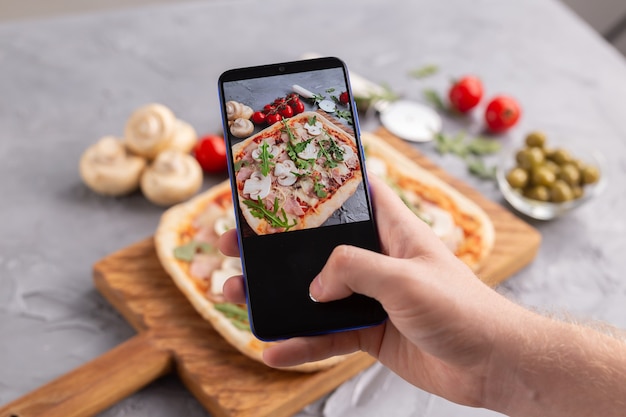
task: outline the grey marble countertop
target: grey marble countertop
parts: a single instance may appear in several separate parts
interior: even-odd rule
[[[544,239],[534,262],[504,283],[499,289],[526,306],[607,322],[626,329],[626,190],[621,176],[626,174],[626,60],[573,14],[554,0],[501,1],[497,0],[387,1],[366,0],[299,2],[268,0],[263,2],[218,0],[87,15],[0,24],[0,404],[5,404],[96,357],[131,337],[135,332],[97,292],[92,283],[91,265],[98,259],[152,234],[163,211],[138,195],[116,199],[97,196],[82,185],[77,171],[78,159],[84,149],[105,134],[121,134],[126,118],[135,107],[154,101],[163,103],[202,133],[220,131],[216,79],[227,68],[290,60],[310,51],[342,57],[354,72],[387,85],[409,98],[423,101],[423,88],[446,89],[450,78],[471,72],[482,76],[488,97],[503,92],[517,97],[525,110],[520,125],[500,139],[506,144],[518,142],[529,130],[542,129],[552,138],[595,148],[604,154],[610,175],[608,189],[593,202],[554,222],[532,222]],[[489,416],[497,413],[458,406],[411,387],[385,369],[377,365],[301,411],[300,416]],[[167,376],[103,412],[102,416],[204,416],[209,415],[174,376]],[[463,163],[454,157],[437,155],[432,143],[415,146],[452,174],[466,181],[497,202],[502,200],[493,183],[469,176]],[[424,80],[411,79],[406,72],[427,64],[437,64],[441,72]],[[445,118],[444,129],[451,133],[481,124]],[[226,178],[206,177],[205,188]],[[366,129],[377,121],[365,120]]]

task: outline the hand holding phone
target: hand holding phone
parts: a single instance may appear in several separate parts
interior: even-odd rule
[[[356,294],[346,299],[320,305],[309,298],[308,287],[311,281],[322,268],[335,246],[346,244],[380,251],[363,160],[356,113],[353,106],[345,63],[335,58],[308,60],[229,70],[220,76],[219,87],[230,173],[251,326],[256,336],[263,340],[272,340],[358,328],[379,324],[387,317],[378,301]]]

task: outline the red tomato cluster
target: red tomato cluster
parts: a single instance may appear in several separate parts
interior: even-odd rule
[[[292,93],[284,97],[280,97],[276,99],[270,104],[266,104],[263,108],[263,110],[254,112],[251,118],[254,124],[261,125],[266,124],[271,125],[285,118],[289,118],[293,116],[301,113],[305,110],[304,105],[301,101],[298,94]]]
[[[521,108],[516,100],[508,96],[500,95],[491,99],[487,105],[485,112],[485,122],[489,130],[494,133],[501,133],[507,130],[516,124],[521,115]],[[483,85],[479,78],[471,76],[465,76],[453,83],[448,92],[448,96],[451,108],[461,113],[467,113],[478,105],[483,97]]]

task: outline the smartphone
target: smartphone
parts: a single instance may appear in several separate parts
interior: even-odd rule
[[[355,329],[380,324],[388,317],[381,305],[374,299],[358,294],[334,302],[318,303],[309,297],[309,285],[322,268],[335,247],[344,243],[380,252],[380,244],[374,218],[359,132],[357,114],[351,92],[347,67],[339,58],[327,57],[228,70],[220,76],[218,84],[239,242],[251,329],[258,339],[267,341]]]

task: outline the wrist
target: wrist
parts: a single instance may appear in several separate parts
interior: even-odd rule
[[[618,416],[626,406],[626,346],[624,342],[590,328],[546,317],[520,308],[517,323],[509,322],[505,331],[499,338],[500,346],[494,347],[494,352],[499,352],[492,362],[490,381],[486,397],[486,406],[510,416],[584,416],[591,415]]]

